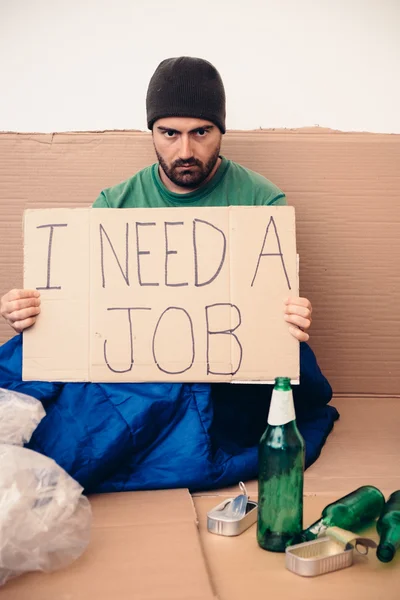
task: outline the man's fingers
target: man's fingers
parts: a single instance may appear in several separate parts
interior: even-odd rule
[[[31,289],[13,289],[0,299],[0,314],[4,317],[6,321],[18,334],[34,324],[37,316],[40,312],[40,291]]]
[[[307,319],[311,319],[311,309],[307,307],[299,305],[295,305],[291,304],[290,305],[286,305],[285,309],[285,313],[288,314],[297,314]]]
[[[308,341],[310,336],[308,334],[297,327],[293,326],[289,326],[289,330],[290,332],[293,336],[294,337],[301,342],[305,342]]]
[[[12,326],[16,332],[20,333],[29,327],[30,327],[35,323],[36,319],[36,317],[31,317],[26,319],[12,323]]]
[[[284,314],[284,319],[289,323],[303,329],[307,329],[309,328],[311,324],[311,320],[305,318],[298,315],[293,315]]]
[[[7,295],[7,300],[9,301],[18,300],[26,298],[39,298],[41,293],[37,290],[29,289],[12,289]]]
[[[299,297],[290,297],[286,298],[285,303],[287,305],[292,305],[301,306],[307,308],[312,312],[312,307],[311,303],[307,298]]]
[[[8,318],[11,323],[15,325],[17,322],[24,321],[32,317],[36,316],[40,313],[40,309],[39,305],[34,307],[31,307],[20,310],[14,311],[8,315]]]
[[[9,314],[13,313],[13,312],[21,310],[32,307],[39,307],[41,302],[40,298],[34,297],[29,298],[21,299],[10,301],[6,304],[5,312]]]

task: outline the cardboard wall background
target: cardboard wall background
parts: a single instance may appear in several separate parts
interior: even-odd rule
[[[400,270],[399,266],[400,246],[399,224],[400,220],[400,136],[335,132],[318,129],[239,132],[229,132],[224,139],[223,154],[265,175],[285,191],[289,202],[296,207],[301,294],[309,297],[315,307],[311,342],[321,366],[337,393],[378,394],[398,394],[400,387]],[[90,206],[102,189],[122,181],[155,160],[150,135],[146,133],[124,132],[60,134],[0,134],[0,294],[22,285],[22,213],[25,208]],[[0,343],[12,336],[13,331],[2,322],[0,326]]]

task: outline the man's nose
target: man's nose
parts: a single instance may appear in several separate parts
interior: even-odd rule
[[[181,135],[180,143],[181,141],[180,150],[180,154],[179,158],[182,160],[187,160],[193,158],[193,152],[192,147],[191,140],[189,135]]]

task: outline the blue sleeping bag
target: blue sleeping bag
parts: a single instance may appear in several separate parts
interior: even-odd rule
[[[266,425],[272,386],[252,384],[115,383],[111,384],[79,383],[23,382],[21,378],[22,362],[22,335],[18,335],[0,347],[0,387],[14,390],[33,396],[42,402],[47,414],[34,433],[28,447],[52,458],[83,486],[87,493],[186,487],[193,491],[228,486],[257,476],[257,444]],[[339,415],[335,407],[327,406],[332,396],[331,387],[321,372],[311,349],[306,343],[300,343],[301,385],[293,387],[298,424],[306,445],[306,468],[318,458],[327,437]]]

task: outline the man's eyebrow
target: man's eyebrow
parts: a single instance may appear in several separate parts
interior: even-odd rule
[[[214,125],[203,125],[205,126],[200,126],[193,129],[188,132],[190,133],[194,133],[199,131],[200,130],[211,131],[214,127]],[[182,133],[182,132],[173,128],[162,126],[157,126],[157,129],[161,132],[165,132]]]
[[[194,133],[199,131],[200,130],[210,131],[211,130],[214,128],[214,125],[203,125],[205,126],[200,126],[193,129],[188,133]]]
[[[181,132],[175,129],[168,127],[161,126],[157,126],[157,129],[162,132],[168,132],[181,133]]]

